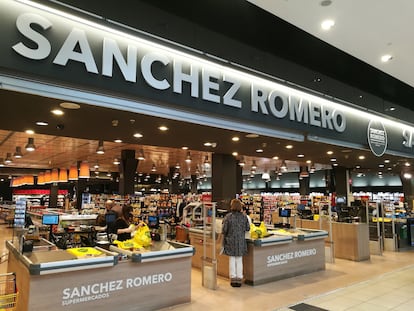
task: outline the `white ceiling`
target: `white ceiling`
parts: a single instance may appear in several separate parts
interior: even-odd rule
[[[316,0],[247,0],[252,3],[341,50],[402,81],[414,88],[414,77],[413,73],[414,63],[414,41],[412,37],[414,25],[414,0],[334,0],[330,1]],[[328,31],[321,30],[321,21],[331,19],[335,21],[334,27]],[[392,60],[383,64],[380,59],[383,54],[389,54],[393,56]],[[322,6],[324,2],[332,2],[327,6]]]

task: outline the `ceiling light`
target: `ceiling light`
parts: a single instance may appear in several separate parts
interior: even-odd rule
[[[179,170],[180,168],[180,164],[177,162],[175,166],[175,168]]]
[[[41,126],[47,126],[48,124],[48,122],[44,121],[38,121],[37,120],[36,125]]]
[[[157,128],[161,131],[167,131],[169,128],[166,126],[160,126]]]
[[[336,162],[338,160],[335,158],[331,158],[330,161],[332,162]]]
[[[115,139],[114,142],[117,143],[122,143],[122,140],[120,139]]]
[[[142,160],[141,161],[145,160],[145,157],[143,149],[140,149],[138,157],[138,160]]]
[[[286,149],[292,149],[293,147],[293,145],[286,145]]]
[[[94,169],[99,169],[99,164],[97,161],[94,165]]]
[[[33,130],[29,129],[24,132],[29,135],[33,135],[35,132]]]
[[[104,154],[105,152],[104,147],[103,143],[104,144],[102,140],[101,139],[98,143],[98,148],[97,146],[96,153],[99,154]]]
[[[263,173],[261,178],[264,180],[269,181],[270,179],[270,174],[267,172],[265,172]]]
[[[236,136],[234,137],[232,137],[232,141],[235,141],[236,142],[240,140],[240,138]]]
[[[278,160],[280,158],[277,156],[275,156],[271,159]]]
[[[185,161],[185,162],[190,163],[192,161],[190,152],[188,150],[187,155]]]
[[[141,138],[144,136],[140,133],[136,133],[132,136],[134,137],[137,138]]]
[[[204,146],[208,147],[212,146],[212,143],[210,142],[206,142],[205,141]]]
[[[82,161],[80,165],[79,176],[77,177],[82,178],[90,178],[90,172],[89,163],[86,161]]]
[[[363,155],[361,155],[357,158],[360,160],[364,160],[365,158],[365,156]]]
[[[80,109],[80,105],[75,103],[69,102],[61,102],[59,106],[66,109],[71,109],[75,110],[76,109]]]
[[[106,176],[109,177],[111,177],[111,175],[112,177],[111,172],[107,172]]]
[[[254,171],[257,167],[255,160],[253,160],[252,165],[251,169],[252,168]]]
[[[28,138],[28,142],[25,147],[26,150],[30,152],[34,151],[36,148],[34,144],[34,138]]]
[[[393,59],[392,55],[388,54],[384,54],[386,55],[381,56],[381,61],[383,62],[387,62]]]
[[[206,154],[205,159],[203,164],[205,169],[209,169],[210,167],[210,163],[208,155],[207,156]]]
[[[239,166],[243,167],[244,165],[245,167],[246,162],[245,164],[244,157],[241,157],[240,161],[239,162]]]
[[[115,165],[119,165],[120,164],[120,160],[117,158],[116,157],[113,161],[114,166]]]
[[[338,163],[334,163],[331,165],[335,166],[338,166]]]
[[[180,148],[183,150],[188,150],[190,148],[186,146],[184,146]]]
[[[156,171],[156,167],[155,164],[152,164],[152,166],[151,171],[154,172]]]
[[[412,177],[413,176],[409,173],[404,173],[404,175],[403,175],[405,179],[411,179]]]
[[[298,154],[297,156],[298,158],[302,158],[306,156],[303,154]]]
[[[0,158],[0,167],[4,167],[4,159],[2,158]]]
[[[68,180],[73,181],[78,180],[78,170],[76,165],[71,165],[69,171],[69,173]]]
[[[16,158],[22,158],[22,156],[23,156],[21,151],[21,147],[16,147],[16,150],[13,156]]]
[[[59,109],[55,109],[51,111],[54,115],[59,116],[63,115],[65,113],[61,110]]]
[[[407,168],[408,167],[412,165],[408,162],[404,162],[406,163],[404,164]]]
[[[249,133],[251,134],[246,134],[245,137],[248,138],[257,138],[260,136],[257,134]]]
[[[238,156],[238,152],[232,152],[232,154],[235,158],[236,157]]]
[[[5,164],[11,164],[12,162],[11,153],[7,153],[6,156],[5,160],[4,161]]]
[[[256,149],[256,152],[259,153],[263,153],[264,150],[262,149]]]
[[[335,22],[333,20],[329,19],[328,20],[324,20],[321,24],[321,28],[324,30],[330,30],[335,24]]]
[[[332,155],[333,153],[333,151],[327,151],[328,156],[329,155]]]
[[[390,160],[389,159],[385,159],[384,162],[385,163],[390,163]]]

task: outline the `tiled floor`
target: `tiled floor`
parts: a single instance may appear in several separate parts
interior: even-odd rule
[[[252,311],[257,310],[263,311],[269,310],[292,311],[295,305],[303,303],[326,310],[348,310],[357,311],[364,310],[369,311],[394,310],[398,311],[409,310],[414,310],[414,251],[407,251],[403,252],[387,252],[380,256],[371,255],[371,260],[360,262],[336,259],[334,263],[326,263],[326,270],[253,287],[244,284],[241,288],[230,287],[228,279],[218,278],[217,282],[218,286],[215,291],[201,286],[201,272],[195,268],[192,272],[192,302],[187,304],[171,307],[165,310],[193,311],[222,310]],[[4,240],[12,238],[12,230],[0,224],[0,255],[6,252]],[[6,272],[7,264],[3,262],[0,266],[0,273]]]

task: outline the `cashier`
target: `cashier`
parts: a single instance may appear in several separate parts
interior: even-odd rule
[[[131,205],[123,205],[122,207],[122,211],[121,216],[117,218],[113,225],[113,232],[117,234],[117,240],[122,241],[124,241],[132,238],[132,234],[137,228],[145,225],[145,223],[141,221],[136,225],[132,222],[132,213],[133,209]]]
[[[132,208],[130,205],[123,205],[122,207],[121,214],[116,220],[113,225],[113,232],[117,234],[117,240],[121,241],[125,241],[126,240],[131,239],[131,234],[135,229],[135,228],[131,222]]]

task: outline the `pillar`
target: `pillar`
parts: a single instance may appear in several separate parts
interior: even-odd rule
[[[400,177],[402,184],[403,191],[405,203],[407,203],[407,209],[409,210],[413,210],[414,190],[414,179],[412,178],[408,178],[408,179],[403,176],[405,172],[401,172]]]
[[[119,171],[120,175],[119,180],[119,195],[134,195],[134,187],[135,183],[134,179],[138,164],[138,160],[135,157],[135,150],[121,150],[121,162],[119,165]]]
[[[169,193],[178,194],[180,191],[179,186],[180,174],[175,174],[177,173],[177,169],[174,167],[170,167],[169,169],[169,173],[168,177],[169,181]]]
[[[234,156],[225,154],[215,154],[215,152],[212,156],[212,198],[213,202],[217,202],[226,201],[233,199],[236,195],[240,193],[242,188],[242,168],[238,164],[238,162]]]
[[[49,207],[51,208],[55,208],[57,207],[58,197],[58,192],[59,188],[57,183],[52,183],[50,188],[49,201]]]
[[[301,176],[301,173],[298,174],[299,180],[299,191],[300,195],[309,195],[310,193],[310,181],[309,172],[307,171],[307,167],[300,167],[300,172],[307,172],[307,176]]]

